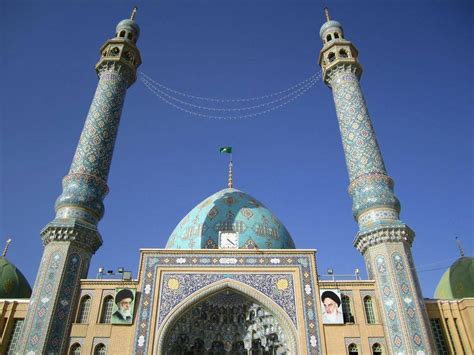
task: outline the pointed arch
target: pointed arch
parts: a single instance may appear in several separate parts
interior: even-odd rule
[[[223,279],[207,286],[191,294],[175,306],[165,318],[159,329],[157,330],[153,344],[157,347],[153,351],[154,354],[163,354],[164,340],[165,336],[173,327],[180,317],[200,302],[217,294],[226,290],[230,290],[243,295],[261,304],[271,310],[274,314],[279,323],[288,337],[288,346],[292,355],[299,354],[298,347],[298,334],[296,328],[288,315],[279,305],[266,295],[252,287],[239,281],[231,279]]]

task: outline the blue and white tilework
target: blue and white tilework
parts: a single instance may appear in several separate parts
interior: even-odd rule
[[[267,254],[263,255],[247,254],[234,256],[214,254],[149,254],[143,256],[142,282],[133,354],[145,354],[149,351],[150,341],[150,328],[157,329],[162,323],[167,314],[179,303],[191,294],[220,280],[230,278],[246,284],[263,293],[283,308],[300,331],[304,329],[307,333],[309,354],[320,354],[318,322],[317,317],[315,297],[316,287],[314,283],[316,278],[312,271],[312,261],[308,255],[301,254],[287,255]],[[302,285],[300,291],[303,296],[303,302],[304,324],[299,324],[296,320],[296,311],[294,281],[289,273],[278,270],[289,266],[296,266],[299,270]],[[187,271],[177,272],[176,267],[188,267],[191,266],[213,268],[212,273],[199,272],[193,273]],[[160,285],[159,306],[154,304],[156,291],[158,269],[162,270],[164,275]],[[275,287],[277,280],[283,278],[288,281],[288,289],[282,292]],[[166,288],[167,282],[172,278],[178,280],[179,287],[172,292]],[[152,326],[150,315],[160,309],[156,325]],[[249,267],[255,268],[262,267],[262,273],[254,271],[251,278],[247,271]],[[167,273],[164,269],[169,266],[174,270]],[[273,273],[268,273],[268,267],[274,269]],[[217,273],[216,267],[220,268]]]
[[[393,181],[387,176],[384,164],[360,86],[357,75],[350,70],[337,69],[331,80],[331,84],[345,155],[351,185],[349,191],[353,199],[353,214],[356,219],[364,212],[375,207],[387,207],[398,213],[400,209],[400,204],[393,192]],[[359,221],[360,225],[364,227],[366,221]]]
[[[72,217],[82,218],[80,215],[74,216],[70,206],[82,207],[80,212],[89,211],[87,215],[83,217],[86,221],[96,223],[103,215],[104,209],[103,200],[108,191],[107,180],[122,109],[128,84],[127,78],[112,69],[102,73],[80,139],[69,173],[63,180],[63,192],[56,202],[57,218]],[[70,208],[66,215],[60,210],[64,207]]]
[[[65,256],[63,252],[59,250],[51,250],[50,255],[45,255],[41,263],[40,272],[36,281],[34,291],[30,303],[29,309],[22,332],[22,334],[27,334],[29,337],[21,337],[22,341],[17,349],[21,350],[24,347],[25,352],[40,352],[43,343],[48,329],[48,323],[51,319],[51,313],[54,307],[54,299],[56,292],[56,285],[58,284]]]
[[[236,189],[224,189],[207,198],[190,211],[177,226],[172,233],[166,245],[166,249],[205,249],[216,248],[219,244],[219,231],[231,231],[239,234],[239,248],[248,249],[294,249],[295,245],[288,231],[275,215],[268,210],[262,203],[245,193]]]
[[[412,291],[411,284],[409,279],[403,258],[401,254],[397,252],[392,254],[392,263],[399,289],[401,293],[401,297],[405,315],[412,343],[411,345],[414,352],[418,354],[423,353],[427,353],[423,340],[423,332],[420,326],[421,325],[420,314],[420,310],[418,309],[417,300]]]
[[[78,289],[79,281],[81,275],[82,257],[77,253],[71,253],[68,258],[65,268],[65,272],[61,286],[58,295],[59,298],[56,302],[56,307],[55,312],[51,319],[51,325],[49,331],[48,341],[46,345],[46,352],[49,354],[60,354],[66,342],[69,328],[68,326],[72,320],[72,312],[76,294]]]
[[[229,278],[241,282],[254,288],[268,296],[284,309],[293,322],[296,327],[297,325],[293,281],[291,275],[278,273],[272,274],[264,274],[246,273],[238,274],[210,273],[203,274],[199,273],[188,273],[184,274],[170,273],[165,273],[162,279],[159,312],[157,327],[159,327],[164,319],[175,306],[184,299],[193,293],[217,281]],[[277,289],[276,282],[282,279],[288,280],[288,288],[282,291]],[[174,290],[166,287],[170,279],[176,279],[179,283],[178,289]]]
[[[403,333],[399,319],[399,311],[397,303],[397,295],[394,293],[398,292],[393,286],[390,277],[390,273],[384,256],[378,255],[375,259],[376,267],[378,275],[378,285],[380,292],[384,315],[384,322],[388,331],[388,336],[390,340],[391,346],[395,353],[405,354],[407,350],[403,339],[404,339]]]

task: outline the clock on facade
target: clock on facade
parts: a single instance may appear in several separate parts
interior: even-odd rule
[[[239,235],[237,232],[225,231],[221,231],[219,234],[219,248],[226,249],[238,249],[239,247]]]

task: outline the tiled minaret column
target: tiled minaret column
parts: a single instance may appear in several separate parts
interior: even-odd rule
[[[127,89],[136,79],[136,69],[141,63],[140,55],[136,45],[140,29],[134,21],[136,10],[135,8],[130,19],[123,20],[118,24],[115,37],[107,41],[100,50],[102,56],[96,66],[99,81],[69,173],[63,180],[63,191],[56,203],[56,217],[41,232],[44,247],[44,251],[23,329],[20,343],[16,350],[19,354],[58,354],[67,353],[68,337],[71,324],[74,320],[80,287],[80,279],[87,276],[90,258],[102,244],[102,239],[98,231],[97,226],[104,213],[103,200],[108,191],[107,180],[122,109]]]
[[[351,42],[345,39],[342,27],[339,22],[330,20],[326,9],[327,22],[321,27],[320,35],[324,45],[320,53],[319,62],[322,68],[325,83],[332,89],[350,181],[349,192],[353,199],[353,214],[359,225],[359,231],[355,239],[354,245],[364,256],[369,277],[376,280],[378,296],[380,300],[388,350],[393,354],[431,354],[435,353],[426,312],[411,253],[411,246],[414,239],[414,232],[399,219],[400,204],[393,191],[393,181],[387,174],[359,82],[362,70],[357,58],[358,54],[357,50]]]

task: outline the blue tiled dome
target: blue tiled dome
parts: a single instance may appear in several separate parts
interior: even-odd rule
[[[224,189],[207,198],[190,211],[176,227],[168,240],[166,248],[171,249],[202,249],[218,247],[220,231],[230,231],[237,232],[239,236],[239,248],[280,249],[295,249],[294,243],[286,228],[272,213],[257,200],[245,193],[235,189]]]

